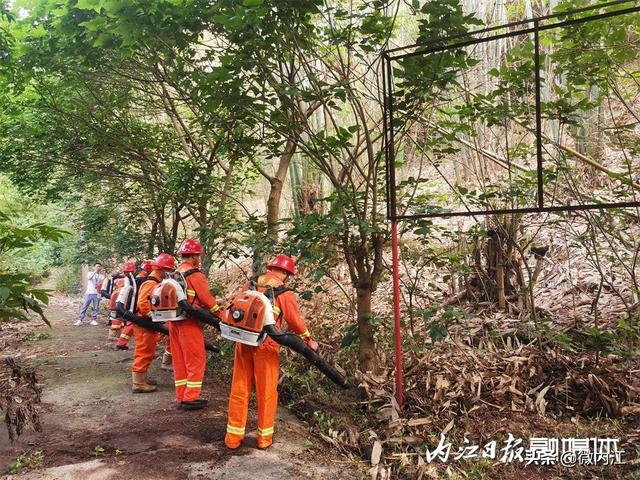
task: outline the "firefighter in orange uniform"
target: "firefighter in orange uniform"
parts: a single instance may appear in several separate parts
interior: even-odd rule
[[[258,417],[257,447],[261,449],[267,448],[272,444],[278,399],[277,389],[280,361],[278,344],[268,337],[259,347],[236,343],[235,349],[233,379],[229,398],[227,432],[225,438],[225,445],[232,450],[238,448],[245,436],[245,428],[248,412],[248,406],[254,380],[256,385]],[[281,320],[284,320],[292,331],[301,337],[310,348],[317,351],[318,345],[312,338],[300,313],[295,294],[289,290],[275,297],[274,314],[276,318],[276,328],[280,329]],[[279,254],[266,267],[268,271],[265,275],[259,277],[256,284],[259,291],[264,289],[259,286],[268,286],[275,289],[284,286],[290,276],[295,275],[295,264],[292,258]]]
[[[119,337],[116,345],[117,349],[122,350],[128,350],[128,343],[130,339],[133,334],[133,323],[127,322],[122,331]],[[135,281],[137,285],[138,291],[142,285],[147,279],[152,270],[152,260],[143,260],[141,267],[141,270],[135,278]]]
[[[161,334],[151,331],[134,324],[133,329],[135,341],[134,359],[132,365],[132,393],[145,393],[157,391],[156,385],[148,380],[148,369],[154,357]],[[154,289],[165,277],[167,273],[175,270],[175,259],[171,254],[161,253],[151,263],[152,270],[147,280],[142,284],[138,293],[136,309],[136,315],[140,317],[150,316],[151,309],[150,298]]]
[[[121,335],[121,331],[124,325],[124,321],[122,319],[115,317],[115,302],[121,289],[125,284],[127,278],[133,278],[132,276],[135,271],[135,264],[131,262],[126,262],[123,267],[122,272],[123,275],[117,278],[114,276],[112,291],[110,298],[110,304],[109,304],[111,324],[108,336],[109,339],[117,340]]]
[[[203,331],[199,321],[187,315],[185,320],[167,322],[170,333],[169,337],[178,408],[185,410],[196,410],[204,408],[208,402],[200,397],[206,362]],[[204,308],[217,315],[219,309],[216,300],[209,290],[207,279],[204,273],[199,269],[202,250],[201,243],[195,240],[187,239],[182,245],[178,253],[181,257],[182,261],[177,270],[182,274],[186,281],[186,291],[187,301],[197,307]]]

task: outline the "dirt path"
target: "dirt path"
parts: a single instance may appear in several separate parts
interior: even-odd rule
[[[123,479],[269,479],[350,479],[362,477],[311,436],[306,428],[284,409],[280,409],[274,446],[264,452],[255,448],[255,417],[250,417],[248,430],[253,431],[238,452],[227,451],[223,441],[226,424],[226,408],[229,380],[228,374],[208,367],[203,396],[209,399],[209,408],[198,412],[184,412],[175,408],[171,375],[159,369],[159,360],[154,361],[150,376],[158,381],[159,393],[133,396],[130,392],[130,366],[132,352],[113,351],[113,342],[106,341],[107,328],[103,325],[71,327],[78,304],[63,298],[54,298],[48,310],[52,329],[37,324],[37,331],[47,332],[51,337],[39,340],[32,334],[24,340],[29,327],[21,326],[16,330],[3,331],[0,355],[19,355],[36,367],[44,386],[43,403],[41,409],[43,429],[41,433],[26,432],[13,446],[9,443],[5,429],[0,428],[0,469],[24,452],[41,459],[41,466],[35,470],[8,475],[2,478],[27,480],[46,479],[118,480]]]

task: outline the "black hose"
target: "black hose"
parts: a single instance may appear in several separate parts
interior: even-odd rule
[[[161,324],[153,321],[146,317],[138,317],[131,312],[125,309],[122,303],[118,302],[116,305],[116,313],[121,318],[148,330],[169,336],[169,330]],[[215,353],[219,353],[220,352],[219,348],[205,341],[205,350]]]
[[[283,333],[277,330],[274,325],[268,325],[264,329],[268,336],[278,343],[291,349],[305,357],[308,361],[322,372],[327,377],[342,388],[347,388],[347,383],[344,377],[330,364],[317,353],[313,350],[297,335],[288,333]]]
[[[137,317],[132,313],[128,311],[121,313],[116,310],[120,317],[127,321],[128,321],[148,330],[166,335],[170,335],[168,329],[162,325],[151,320],[145,317]]]
[[[322,372],[327,377],[342,388],[347,388],[347,383],[343,376],[331,365],[319,355],[304,343],[304,341],[297,335],[279,332],[274,326],[269,326],[264,329],[266,333],[278,343],[291,349],[305,357],[308,361]],[[210,312],[204,309],[196,307],[184,300],[178,303],[187,313],[202,322],[212,326],[220,331],[220,319],[215,316]]]
[[[220,332],[220,319],[218,318],[209,311],[198,307],[196,307],[185,300],[183,300],[178,303],[180,307],[184,310],[191,316],[192,316],[201,322],[209,325],[215,328]]]

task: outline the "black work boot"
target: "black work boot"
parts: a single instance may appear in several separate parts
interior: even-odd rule
[[[199,400],[191,401],[185,401],[181,402],[178,406],[179,409],[184,410],[198,410],[206,407],[208,403],[208,401],[204,399],[197,399]]]

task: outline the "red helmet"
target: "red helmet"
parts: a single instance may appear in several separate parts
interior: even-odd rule
[[[123,271],[124,273],[128,273],[135,272],[136,268],[134,263],[132,262],[126,262],[123,267]]]
[[[152,269],[162,269],[175,270],[175,261],[174,257],[170,254],[164,253],[160,253],[152,262]]]
[[[152,260],[146,259],[142,261],[141,268],[143,271],[150,272],[152,271]]]
[[[291,274],[291,275],[295,275],[295,263],[293,258],[283,254],[279,254],[266,265],[267,270],[272,270],[274,268],[278,268],[283,270]]]
[[[178,252],[179,255],[197,255],[202,254],[202,246],[200,242],[196,240],[190,239],[186,239],[183,243]]]

